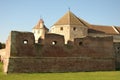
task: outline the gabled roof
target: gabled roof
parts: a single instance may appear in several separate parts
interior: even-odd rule
[[[88,23],[83,20],[74,15],[71,11],[68,11],[65,15],[58,20],[54,25],[82,25],[80,26],[87,25],[85,24]]]
[[[112,34],[118,34],[114,27],[115,26],[109,26],[97,25],[91,25],[89,28],[89,32],[92,33],[90,32],[95,33],[99,33]]]
[[[40,19],[37,24],[37,25],[34,26],[33,29],[38,29],[45,28],[47,31],[48,29],[44,24],[44,23],[43,19]],[[42,24],[43,24],[43,26],[39,25]]]

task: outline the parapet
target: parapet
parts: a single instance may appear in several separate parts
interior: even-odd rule
[[[70,44],[64,44],[64,36],[56,34],[52,34],[50,33],[45,35],[45,39],[43,40],[42,41],[42,45],[39,43],[35,43],[35,39],[33,33],[29,32],[24,32],[12,31],[7,41],[8,44],[5,46],[9,46],[8,47],[7,51],[9,51],[10,57],[4,59],[4,72],[46,72],[66,72],[85,71],[92,71],[115,70],[115,56],[112,37],[92,37],[78,38],[74,39],[74,42],[70,42]]]
[[[34,54],[34,50],[33,47],[34,49],[35,39],[33,33],[29,32],[25,32],[11,31],[10,39],[8,39],[8,43],[12,44],[11,45],[10,52],[11,53],[10,56],[33,56],[34,55],[33,52]]]
[[[79,46],[87,46],[92,47],[105,46],[113,45],[113,37],[112,36],[104,37],[96,37],[86,36],[88,37],[80,38],[75,38],[74,41],[74,45]],[[103,44],[105,45],[102,45]]]
[[[64,42],[64,36],[57,34],[49,33],[45,35],[44,45],[62,45],[60,46],[64,45],[65,40]]]

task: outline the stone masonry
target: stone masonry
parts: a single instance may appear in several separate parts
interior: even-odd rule
[[[72,41],[70,44],[64,44],[64,37],[60,35],[56,34],[46,34],[45,36],[45,40],[42,41],[42,43],[35,43],[35,41],[34,34],[30,32],[24,32],[12,31],[7,41],[6,56],[6,57],[4,60],[4,72],[10,73],[17,72],[17,73],[20,72],[69,72],[88,71],[96,71],[115,70],[115,57],[113,43],[113,38],[111,37],[92,37],[80,38],[76,38],[73,43]],[[55,42],[54,44],[52,43]]]

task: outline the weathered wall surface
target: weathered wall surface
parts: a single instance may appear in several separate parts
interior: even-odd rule
[[[64,36],[56,34],[48,33],[50,34],[46,34],[45,36],[45,40],[43,41],[44,43],[44,45],[52,45],[50,44],[55,45],[62,45],[60,46],[64,45],[65,40],[64,42]]]
[[[74,41],[75,38],[82,38],[87,36],[88,34],[88,27],[84,26],[79,26],[81,25],[77,26],[79,25],[71,25],[70,28],[70,40],[73,41]]]
[[[67,41],[70,40],[70,25],[55,25],[57,26],[52,26],[51,31],[50,29],[50,33],[53,33],[63,35],[65,39],[65,43],[67,44]]]
[[[114,60],[110,59],[97,59],[85,58],[67,57],[45,57],[41,58],[10,58],[10,60],[8,72],[71,72],[86,71],[98,71],[102,70],[100,71],[109,70],[114,70],[113,66],[114,62]]]
[[[0,49],[0,59],[1,63],[3,60],[3,56],[5,56],[6,50],[4,49]]]
[[[120,35],[118,34],[110,34],[98,33],[90,33],[87,35],[91,36],[95,37],[93,36],[103,37],[112,36],[113,38],[113,42],[117,42],[115,43],[120,42]]]
[[[34,46],[35,42],[33,33],[29,32],[18,32],[15,31],[11,32],[11,52],[10,56],[17,56],[21,57],[26,56],[34,56],[35,55],[34,52],[35,54]]]
[[[115,54],[115,59],[116,69],[119,70],[120,70],[120,43],[118,42],[116,43],[114,43],[115,52],[116,56]]]
[[[8,37],[7,41],[6,42],[6,47],[5,51],[6,49],[5,54],[3,57],[3,64],[4,62],[3,67],[4,69],[3,70],[5,73],[8,72],[9,59],[10,58],[11,50],[11,33],[13,32],[11,32]]]
[[[34,41],[34,37],[32,33],[26,33],[16,32],[12,32],[11,37],[11,46],[9,62],[8,71],[6,72],[62,72],[87,71],[109,70],[115,70],[115,57],[113,45],[113,41],[112,37],[103,37],[105,38],[94,37],[78,38],[73,41],[72,44],[64,44],[64,37],[59,35],[53,34],[49,34],[44,37],[46,37],[44,41],[42,42],[45,44],[35,44]],[[56,41],[56,44],[50,44],[55,41]],[[25,44],[24,42],[25,40]],[[27,40],[27,44],[26,42]]]

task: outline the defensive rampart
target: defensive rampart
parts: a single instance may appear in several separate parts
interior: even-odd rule
[[[4,72],[12,73],[13,72],[69,72],[88,71],[94,71],[115,70],[115,56],[113,44],[113,38],[111,37],[92,37],[78,38],[74,39],[74,42],[69,42],[68,44],[64,44],[64,36],[59,35],[55,34],[46,34],[44,40],[38,41],[41,43],[36,44],[35,41],[33,33],[27,32],[22,32],[12,31],[7,41],[6,56],[6,57],[4,60]]]

